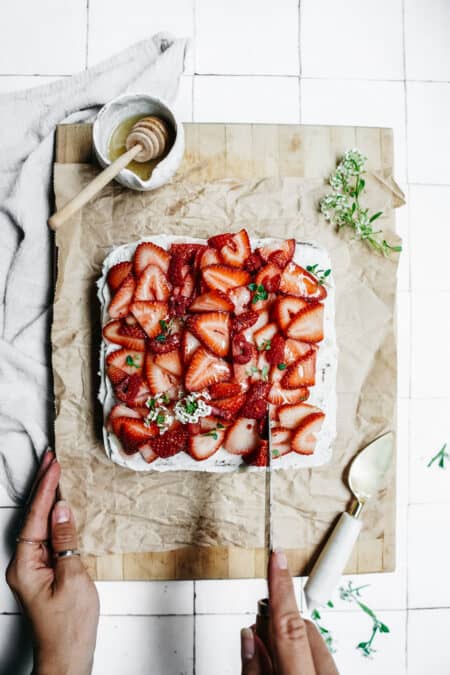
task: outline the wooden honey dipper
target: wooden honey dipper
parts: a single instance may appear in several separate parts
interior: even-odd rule
[[[122,170],[133,160],[141,163],[160,157],[166,149],[169,138],[169,130],[167,124],[160,118],[153,116],[148,116],[142,118],[135,123],[127,137],[125,145],[128,150],[119,157],[99,174],[71,200],[49,218],[48,224],[54,231],[82,207],[104,187]]]

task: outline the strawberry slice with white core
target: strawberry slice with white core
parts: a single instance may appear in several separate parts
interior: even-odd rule
[[[209,312],[207,313],[200,313],[189,318],[188,323],[189,330],[210,350],[215,354],[223,357],[228,354],[230,343],[230,317],[229,313],[223,312]]]
[[[230,427],[230,422],[218,417],[210,415],[212,416],[201,417],[199,422],[200,426],[200,432],[205,432],[210,431],[213,429],[217,429],[218,431],[225,430],[229,425]]]
[[[183,333],[181,346],[183,361],[186,365],[190,360],[195,351],[201,346],[201,342],[190,332],[186,329]]]
[[[238,287],[230,289],[227,294],[230,300],[234,306],[234,311],[235,315],[239,315],[249,310],[249,306],[252,298],[252,294],[247,286],[238,286]]]
[[[273,292],[278,290],[279,285],[281,277],[282,271],[278,266],[272,263],[268,263],[260,269],[257,274],[255,280],[257,286],[262,285],[267,292]]]
[[[188,391],[200,391],[215,383],[229,381],[231,377],[231,370],[229,364],[222,359],[212,354],[201,346],[193,355],[185,376],[185,386]]]
[[[272,338],[276,335],[279,329],[276,323],[268,323],[254,333],[254,340],[258,351],[267,351],[270,349],[271,343]]]
[[[127,261],[118,263],[112,267],[109,271],[107,275],[107,282],[110,289],[111,293],[117,291],[121,284],[128,275],[132,273],[133,264]]]
[[[286,365],[290,365],[305,355],[313,349],[316,349],[316,346],[312,344],[289,338],[286,340],[285,347],[285,361]]]
[[[181,358],[179,350],[175,349],[175,350],[160,354],[156,354],[154,358],[154,363],[165,370],[177,377],[182,377],[182,365]]]
[[[282,427],[273,427],[271,430],[271,445],[272,459],[276,459],[282,456],[291,452],[291,444],[292,430],[286,429]]]
[[[156,265],[161,269],[164,274],[167,274],[171,256],[165,249],[150,242],[143,242],[137,246],[134,256],[134,272],[138,278],[149,264]]]
[[[290,429],[294,429],[308,416],[314,413],[323,413],[320,409],[315,406],[304,403],[293,404],[281,405],[278,409],[278,416],[281,426]]]
[[[204,460],[208,458],[218,451],[222,444],[225,434],[224,430],[213,429],[213,430],[193,436],[190,436],[188,440],[188,452],[195,460],[200,461]]]
[[[310,343],[315,343],[323,340],[324,335],[323,328],[324,306],[320,303],[315,303],[300,311],[293,319],[286,329],[286,335],[291,338]]]
[[[113,385],[113,386],[119,384],[128,377],[127,373],[121,369],[113,365],[109,365],[106,369],[107,374],[109,379]]]
[[[158,456],[152,448],[151,443],[147,441],[142,445],[139,446],[138,450],[144,460],[149,464],[156,460]]]
[[[156,364],[155,357],[149,353],[146,355],[145,366],[145,373],[149,388],[151,394],[155,395],[159,393],[167,392],[179,383],[179,379],[169,372]]]
[[[127,454],[135,454],[143,444],[147,442],[158,434],[157,428],[153,425],[147,427],[142,420],[128,418],[122,422],[120,430],[120,438],[124,452]]]
[[[276,263],[277,258],[273,259],[273,254],[279,252],[283,252],[284,267],[293,258],[295,251],[296,244],[295,239],[290,239],[286,240],[278,240],[257,249],[256,249],[263,260],[267,262],[271,260]],[[281,258],[279,258],[279,259],[281,263]]]
[[[116,319],[124,317],[128,314],[130,305],[135,291],[135,278],[130,273],[124,280],[114,295],[108,307],[108,312],[111,317]]]
[[[254,343],[254,334],[264,326],[269,323],[269,314],[267,310],[263,310],[260,312],[258,312],[258,318],[256,322],[252,325],[243,331],[245,337],[248,342]]]
[[[122,348],[109,353],[106,357],[106,361],[107,369],[110,365],[120,369],[129,375],[140,374],[142,373],[144,362],[144,356],[143,352],[130,350],[128,349]]]
[[[322,427],[325,416],[323,412],[318,412],[310,415],[304,419],[295,432],[292,437],[291,444],[292,449],[299,454],[310,455],[314,453],[316,447],[318,435]]]
[[[268,399],[273,405],[296,404],[306,400],[309,398],[309,390],[307,387],[303,387],[296,389],[284,389],[279,382],[274,381],[268,395]]]
[[[217,311],[232,312],[234,309],[234,305],[227,295],[218,291],[210,291],[197,297],[189,307],[189,312],[210,312]]]
[[[217,264],[203,268],[202,272],[203,280],[211,290],[218,290],[224,292],[232,288],[247,285],[250,281],[251,278],[249,273],[244,270],[224,265]]]
[[[315,385],[316,357],[316,350],[310,350],[310,351],[288,367],[281,381],[281,385],[285,388],[290,389],[294,389],[305,386],[309,387]]]
[[[257,360],[256,356],[249,363],[243,364],[233,363],[233,373],[234,379],[240,386],[243,391],[247,391],[249,387],[250,383],[250,376],[252,373],[252,368],[256,368]]]
[[[149,300],[166,301],[169,299],[172,288],[160,267],[156,265],[149,265],[144,270],[139,278],[134,295],[134,301],[145,301]]]
[[[237,233],[233,234],[225,245],[220,248],[220,254],[224,262],[228,265],[238,268],[242,268],[245,261],[251,253],[250,241],[246,230],[242,229]]]
[[[324,286],[318,282],[316,278],[302,267],[291,261],[283,271],[281,278],[279,289],[282,293],[317,301],[326,297],[327,292]]]
[[[200,264],[200,269],[213,265],[218,264],[222,264],[223,261],[219,253],[216,249],[208,247],[201,255]]]
[[[118,435],[118,431],[114,427],[114,420],[121,418],[128,418],[140,419],[139,413],[134,410],[123,404],[116,404],[111,410],[109,414],[107,423],[107,427],[111,429]]]
[[[261,441],[258,431],[258,420],[249,418],[239,418],[227,431],[224,443],[224,447],[229,453],[237,455],[247,455],[256,449]]]
[[[273,308],[273,317],[280,327],[282,331],[285,331],[295,315],[303,309],[308,306],[308,302],[306,300],[292,296],[288,296],[284,297],[279,297],[275,302]]]
[[[119,320],[113,320],[106,324],[103,329],[103,336],[111,342],[136,351],[145,351],[145,341],[144,339],[122,334],[121,330],[122,328],[122,322]]]
[[[130,310],[141,326],[149,338],[153,338],[162,332],[160,322],[168,319],[168,307],[167,303],[158,301],[137,301],[130,304]]]

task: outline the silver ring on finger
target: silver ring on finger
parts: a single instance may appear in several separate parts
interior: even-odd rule
[[[54,552],[54,556],[56,559],[67,558],[73,556],[81,556],[81,554],[79,550],[75,549],[69,549],[61,551],[58,552]]]
[[[18,536],[17,538],[16,536],[16,543],[24,543],[32,545],[46,546],[48,544],[48,540],[37,540],[29,539]]]

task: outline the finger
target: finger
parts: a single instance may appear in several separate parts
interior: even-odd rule
[[[242,675],[264,675],[260,667],[254,633],[250,628],[243,628],[241,631],[241,657],[242,669],[241,671]]]
[[[77,549],[78,542],[76,528],[74,518],[71,510],[67,502],[61,500],[56,503],[52,512],[51,521],[51,542],[54,553]],[[84,567],[78,555],[74,555],[69,557],[55,557],[55,577],[56,585],[64,583],[66,579],[80,573],[80,571],[84,571]]]
[[[44,540],[48,538],[48,521],[50,512],[54,502],[56,488],[58,484],[60,476],[60,468],[59,464],[54,457],[53,457],[39,481],[22,529],[19,537],[32,540]],[[22,544],[22,546],[27,546],[27,544]]]
[[[258,661],[263,675],[273,675],[273,668],[271,659],[268,650],[266,646],[259,636],[254,632],[254,637],[256,645],[256,649],[258,656]]]
[[[40,480],[55,457],[54,453],[49,447],[43,454],[36,474],[32,484],[28,498],[26,503],[27,507],[31,502],[35,494],[35,492]]]
[[[316,627],[311,621],[305,620],[308,637],[313,659],[314,665],[317,673],[321,675],[339,675],[338,671],[335,664],[332,656],[324,641]]]
[[[305,622],[298,611],[292,579],[289,572],[286,557],[283,551],[277,550],[271,554],[269,562],[269,597],[272,627],[272,650],[277,669],[285,675],[315,675],[315,669],[309,644],[307,631]]]

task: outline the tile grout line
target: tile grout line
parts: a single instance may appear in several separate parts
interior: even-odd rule
[[[196,618],[197,614],[196,609],[196,580],[193,580],[193,647],[192,652],[193,656],[192,675],[196,675]]]
[[[90,25],[90,0],[86,0],[86,35],[85,58],[85,70],[89,69],[88,68],[89,62],[89,47]]]
[[[298,71],[298,93],[299,115],[299,124],[303,123],[302,122],[302,65],[301,46],[301,0],[298,0],[298,10],[297,15],[298,19],[297,40]]]

